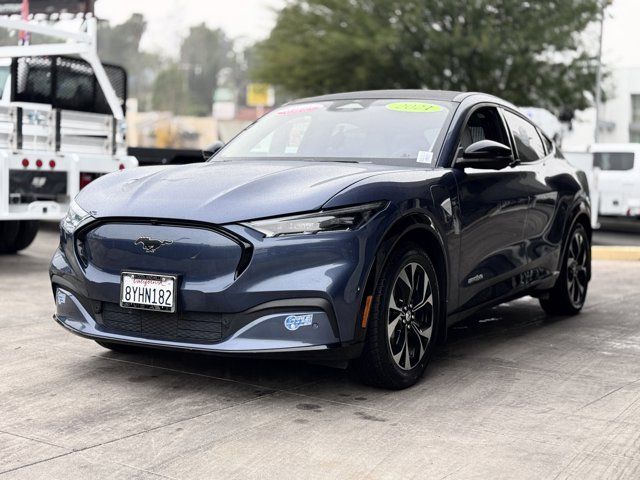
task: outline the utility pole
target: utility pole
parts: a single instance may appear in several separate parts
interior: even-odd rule
[[[600,30],[599,39],[598,60],[596,76],[596,88],[595,97],[596,99],[595,104],[596,114],[594,136],[594,143],[598,143],[600,135],[600,114],[602,99],[602,60],[603,38],[603,33],[605,17],[605,9],[611,4],[613,0],[602,0],[600,16]]]

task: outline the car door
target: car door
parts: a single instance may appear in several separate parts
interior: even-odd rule
[[[569,173],[570,168],[567,163],[555,157],[556,151],[552,143],[527,119],[518,112],[503,107],[503,115],[510,132],[518,162],[514,170],[519,172],[521,191],[529,197],[529,206],[526,213],[523,235],[527,261],[527,267],[519,279],[522,287],[552,273],[557,267],[570,199],[574,197],[576,185]],[[564,208],[558,209],[560,194],[564,200]]]
[[[458,286],[460,310],[465,310],[508,295],[515,287],[515,279],[526,265],[523,233],[530,196],[522,187],[524,174],[516,168],[492,169],[454,168],[458,187],[460,242],[460,252]],[[475,108],[468,116],[462,131],[456,156],[461,156],[465,148],[480,140],[491,140],[507,145],[512,145],[501,114],[497,106],[484,104]]]

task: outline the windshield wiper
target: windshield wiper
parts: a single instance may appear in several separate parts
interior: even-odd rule
[[[347,163],[361,163],[357,160],[346,159],[334,158],[326,158],[322,159],[311,157],[303,157],[298,159],[296,159],[300,161],[313,162],[326,162]]]

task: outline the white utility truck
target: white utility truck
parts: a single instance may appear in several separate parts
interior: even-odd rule
[[[624,144],[594,144],[584,148],[565,148],[564,155],[573,165],[584,170],[589,175],[593,206],[600,217],[620,217],[640,219],[640,143],[626,143]]]
[[[0,28],[30,32],[58,39],[57,43],[0,47],[0,78],[1,97],[0,104],[0,253],[14,253],[27,247],[35,238],[40,220],[60,220],[66,213],[69,203],[82,188],[99,176],[122,169],[138,166],[137,160],[127,154],[125,132],[126,72],[120,67],[101,64],[96,50],[97,22],[95,17],[84,18],[80,32],[74,32],[36,23],[0,17]]]

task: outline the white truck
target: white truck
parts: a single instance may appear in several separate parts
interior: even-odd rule
[[[122,169],[139,165],[134,157],[127,155],[124,111],[126,99],[126,73],[121,67],[104,65],[99,60],[96,49],[97,25],[95,17],[84,19],[80,32],[73,32],[31,22],[0,18],[0,28],[36,33],[64,40],[58,43],[0,47],[0,84],[2,95],[0,102],[0,254],[13,253],[25,248],[34,240],[40,220],[60,220],[66,213],[69,203],[82,188],[99,176]]]
[[[640,220],[640,143],[622,143],[620,144],[594,144],[584,148],[565,148],[564,155],[573,165],[585,171],[590,179],[590,186],[592,193],[592,204],[600,217],[621,217]]]

